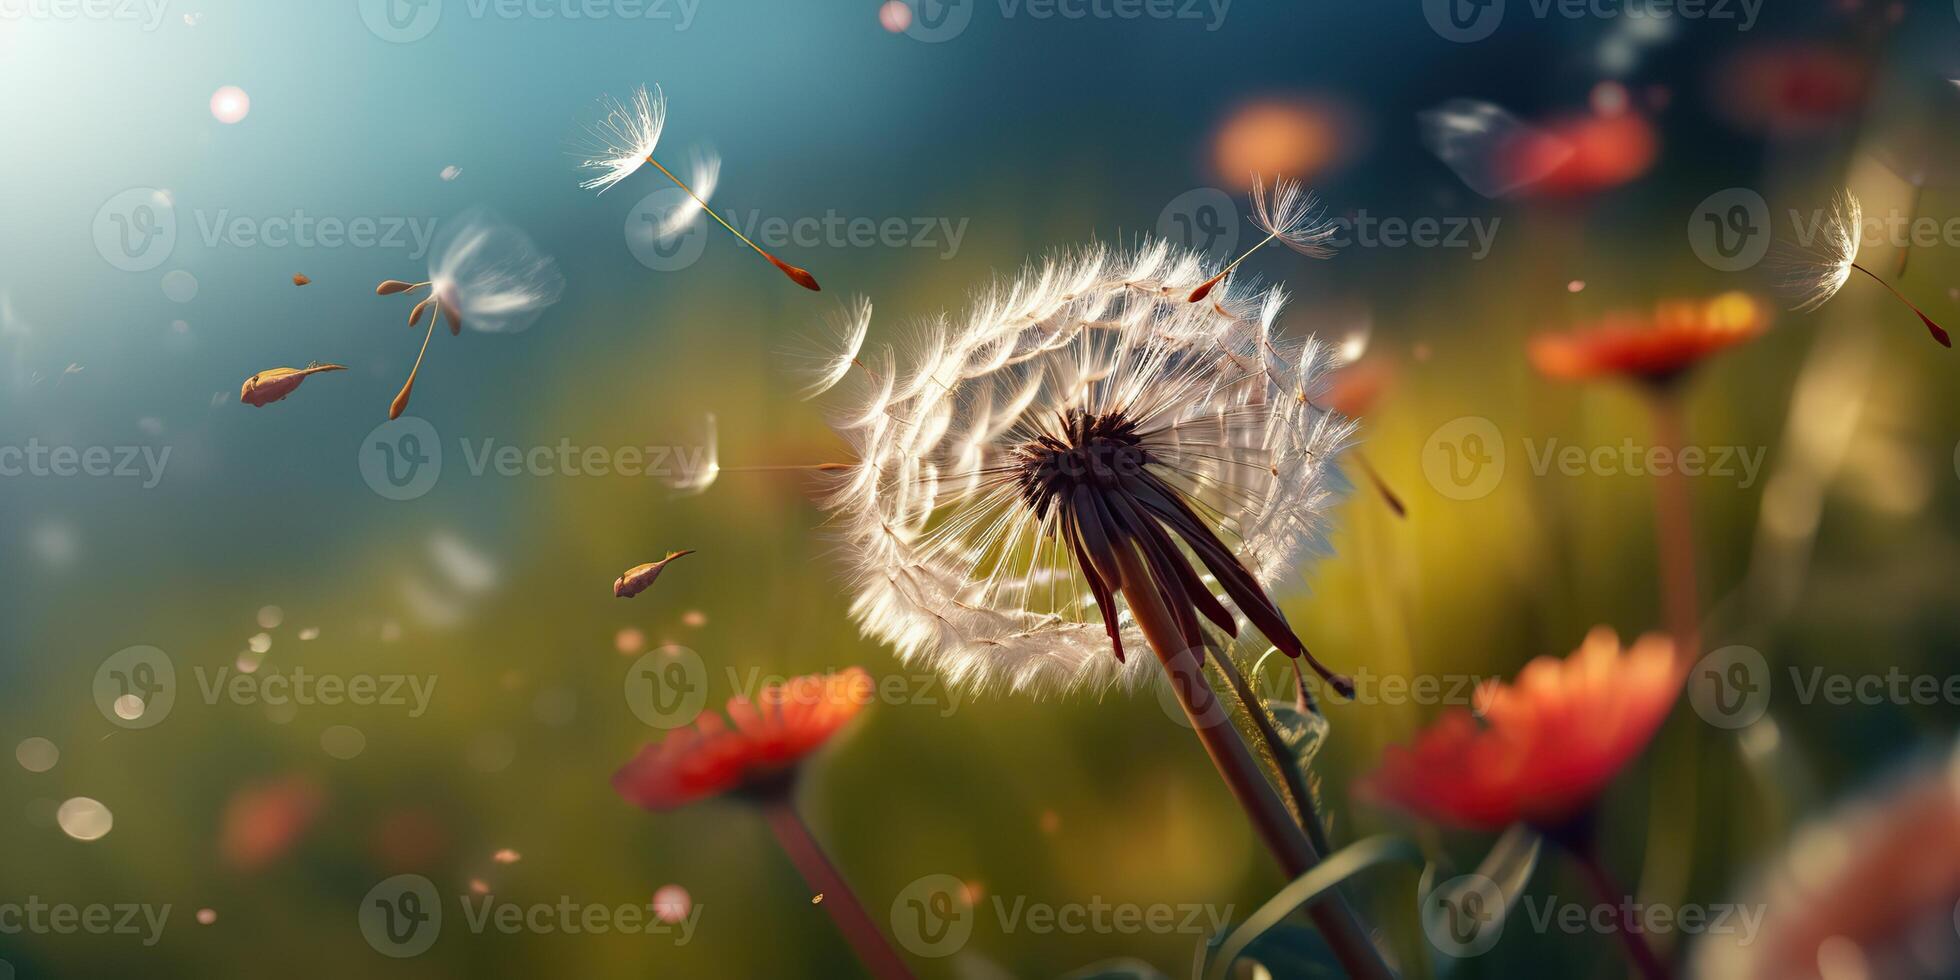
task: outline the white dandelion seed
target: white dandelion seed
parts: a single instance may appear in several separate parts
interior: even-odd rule
[[[583,168],[598,173],[581,183],[580,187],[602,193],[631,176],[650,162],[664,129],[666,110],[664,95],[659,89],[640,86],[625,102],[608,95],[601,99],[599,120],[589,126],[582,146]]]
[[[719,173],[719,158],[713,158],[711,167],[697,166],[694,185],[682,180],[653,157],[666,122],[666,102],[657,87],[650,91],[642,85],[626,103],[608,96],[601,99],[599,121],[588,125],[579,146],[583,168],[599,172],[579,186],[602,193],[650,164],[687,194],[691,202],[674,212],[680,215],[678,230],[699,213],[706,213],[791,280],[811,291],[821,291],[816,279],[808,271],[785,262],[760,247],[711,208],[707,202]],[[674,233],[662,230],[661,238]],[[697,163],[711,159],[703,156]]]
[[[389,279],[377,285],[376,295],[413,294],[427,288],[430,294],[411,308],[409,326],[419,325],[425,314],[430,321],[420,351],[404,385],[390,407],[390,419],[398,418],[407,406],[436,325],[446,321],[453,336],[466,325],[483,332],[512,333],[526,329],[562,296],[564,281],[555,261],[538,249],[527,235],[482,208],[467,211],[445,224],[425,281],[413,283]]]
[[[856,590],[851,609],[864,632],[963,686],[1043,693],[1133,684],[1153,669],[1124,653],[1147,642],[1134,617],[1117,608],[1114,597],[1148,589],[1172,613],[1188,646],[1202,650],[1200,618],[1234,636],[1247,621],[1283,651],[1312,661],[1267,592],[1323,546],[1327,509],[1344,486],[1333,463],[1354,425],[1312,405],[1310,397],[1330,353],[1318,343],[1285,341],[1272,333],[1285,296],[1276,288],[1237,295],[1229,284],[1205,304],[1185,300],[1207,277],[1199,256],[1156,241],[1133,253],[1094,247],[1048,260],[982,293],[964,318],[930,323],[902,371],[889,350],[864,377],[839,429],[857,453],[825,501],[839,525]]]
[[[1802,248],[1795,258],[1785,260],[1784,285],[1799,296],[1796,312],[1811,312],[1828,303],[1845,287],[1854,271],[1863,274],[1882,287],[1917,316],[1936,342],[1950,349],[1952,345],[1949,333],[1895,287],[1857,261],[1863,238],[1863,207],[1851,192],[1843,191],[1835,198],[1819,227],[1822,243]]]
[[[689,184],[694,191],[664,217],[653,233],[656,239],[670,239],[686,231],[704,211],[717,186],[721,162],[719,157],[712,152],[696,151],[693,155]]]
[[[873,308],[869,299],[858,296],[848,308],[826,318],[830,335],[824,340],[811,345],[811,349],[792,352],[798,357],[811,363],[807,371],[812,381],[800,392],[806,400],[826,393],[844,380],[854,366],[863,367],[860,355],[868,334]]]
[[[1267,232],[1267,236],[1192,290],[1188,302],[1199,302],[1211,293],[1237,266],[1266,245],[1276,241],[1301,254],[1315,258],[1326,258],[1335,253],[1331,245],[1339,229],[1326,220],[1317,199],[1296,181],[1283,178],[1276,181],[1269,196],[1263,179],[1255,178],[1252,193],[1253,212],[1250,217],[1255,226]]]

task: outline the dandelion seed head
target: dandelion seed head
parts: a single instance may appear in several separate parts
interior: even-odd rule
[[[835,422],[857,461],[836,477],[827,497],[855,589],[851,611],[866,635],[892,646],[906,662],[930,667],[962,687],[1044,695],[1132,686],[1158,672],[1150,656],[1112,657],[1111,629],[1134,651],[1148,648],[1128,612],[1107,611],[1061,536],[1064,507],[1037,506],[1029,447],[1067,432],[1094,430],[1133,449],[1144,471],[1199,514],[1262,590],[1290,576],[1304,556],[1323,547],[1329,506],[1345,486],[1333,464],[1354,426],[1314,405],[1311,396],[1334,353],[1319,342],[1283,340],[1273,331],[1285,294],[1237,279],[1222,284],[1201,303],[1186,298],[1215,272],[1198,255],[1156,240],[1129,252],[1094,246],[1051,257],[981,291],[963,317],[930,320],[903,354],[886,349],[867,358],[874,368],[839,386],[850,398]],[[1267,208],[1275,228],[1299,230],[1297,201],[1279,187]]]
[[[586,127],[586,137],[581,148],[582,167],[597,173],[581,183],[581,187],[602,193],[644,167],[656,148],[664,126],[666,111],[664,96],[657,87],[650,89],[642,85],[624,102],[608,95],[600,101],[600,119]]]
[[[1839,194],[1833,201],[1818,231],[1817,242],[1798,256],[1785,261],[1784,284],[1799,298],[1794,310],[1800,312],[1813,311],[1831,300],[1849,280],[1862,243],[1863,224],[1862,207],[1858,199],[1847,191]]]

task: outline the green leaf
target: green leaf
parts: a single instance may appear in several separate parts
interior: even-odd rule
[[[1206,972],[1207,980],[1224,980],[1232,962],[1241,956],[1263,936],[1275,929],[1292,913],[1359,872],[1384,863],[1422,864],[1422,854],[1415,844],[1405,838],[1392,835],[1377,835],[1357,842],[1333,854],[1283,888],[1217,945],[1219,950]]]

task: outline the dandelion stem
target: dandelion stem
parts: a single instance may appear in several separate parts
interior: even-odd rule
[[[1677,655],[1690,663],[1699,657],[1699,623],[1698,590],[1692,510],[1692,495],[1679,466],[1671,466],[1655,475],[1656,528],[1663,599],[1668,626],[1677,643]],[[1656,447],[1678,461],[1686,440],[1680,392],[1669,389],[1653,395],[1652,408]]]
[[[1864,274],[1883,287],[1918,316],[1936,341],[1942,345],[1950,348],[1952,344],[1949,334],[1918,306],[1882,278],[1854,261],[1849,267]]]
[[[439,310],[430,314],[430,323],[416,361],[403,387],[390,405],[389,420],[397,419],[405,409],[435,328],[441,317]]]
[[[780,845],[814,893],[822,897],[822,905],[868,972],[881,980],[914,980],[910,968],[893,948],[819,844],[785,792],[762,802],[762,810]]]
[[[759,246],[723,218],[687,184],[649,155],[646,159],[686,193],[711,217],[748,246],[794,281],[813,291],[820,291],[815,278],[805,270],[785,263]]]
[[[1358,464],[1384,501],[1398,517],[1407,517],[1406,506],[1397,494],[1392,490],[1367,457],[1357,449],[1353,452]]]
[[[1174,616],[1150,585],[1150,573],[1133,545],[1125,541],[1113,549],[1123,580],[1123,593],[1141,631],[1162,662],[1178,700],[1215,767],[1288,878],[1298,878],[1318,864],[1321,857],[1288,812],[1229,719],[1199,704],[1200,691],[1211,691],[1196,651],[1184,647]],[[1391,980],[1392,976],[1356,915],[1338,891],[1331,891],[1308,907],[1308,913],[1349,976],[1355,980]]]
[[[1646,939],[1644,927],[1635,914],[1633,898],[1622,889],[1604,865],[1594,834],[1588,830],[1578,841],[1568,843],[1567,850],[1599,900],[1614,909],[1617,916],[1617,929],[1631,961],[1646,980],[1671,980],[1673,973]]]
[[[1207,644],[1220,670],[1226,677],[1242,710],[1251,718],[1286,789],[1292,810],[1316,851],[1323,855],[1332,852],[1324,826],[1314,805],[1314,799],[1291,749],[1280,734],[1262,700],[1237,668],[1222,645],[1207,634]]]

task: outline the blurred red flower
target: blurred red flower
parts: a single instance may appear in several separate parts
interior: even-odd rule
[[[1378,357],[1353,362],[1335,371],[1329,378],[1323,391],[1316,401],[1340,415],[1353,419],[1362,418],[1372,413],[1374,406],[1396,378],[1396,369],[1388,360]]]
[[[863,669],[853,667],[837,674],[794,677],[782,685],[765,687],[756,701],[740,695],[726,703],[732,728],[713,713],[703,715],[693,727],[673,731],[661,742],[649,744],[613,776],[613,787],[629,802],[652,811],[673,810],[701,800],[733,792],[773,792],[787,787],[798,763],[828,742],[875,694],[875,684]]]
[[[1960,751],[1916,767],[1905,779],[1809,823],[1793,836],[1789,849],[1760,875],[1742,907],[1766,910],[1759,935],[1708,935],[1698,951],[1697,975],[1735,980],[1813,980],[1820,977],[1856,976],[1882,980],[1960,976],[1960,833]]]
[[[305,776],[288,776],[280,779],[239,789],[230,796],[224,809],[219,841],[221,856],[227,864],[241,871],[256,871],[270,864],[288,852],[312,825],[325,800],[325,794],[318,784]]]
[[[1650,169],[1658,153],[1658,138],[1651,123],[1631,112],[1614,115],[1583,115],[1555,121],[1507,143],[1498,150],[1497,166],[1500,172],[1515,175],[1513,179],[1528,184],[1528,194],[1548,196],[1576,196],[1616,187],[1636,179]]]
[[[1662,302],[1650,316],[1620,312],[1574,330],[1539,334],[1528,341],[1528,355],[1539,373],[1558,380],[1580,381],[1617,376],[1652,382],[1667,382],[1709,356],[1762,335],[1772,317],[1767,306],[1744,292],[1728,292],[1704,301],[1684,300]]]
[[[1542,656],[1526,666],[1512,685],[1488,681],[1476,691],[1477,715],[1461,708],[1451,710],[1407,747],[1390,746],[1379,768],[1358,785],[1361,795],[1437,822],[1492,831],[1523,820],[1542,829],[1558,829],[1585,811],[1607,784],[1643,749],[1669,713],[1686,679],[1671,640],[1659,634],[1645,636],[1625,651],[1613,630],[1598,626],[1575,653],[1563,660]]]

